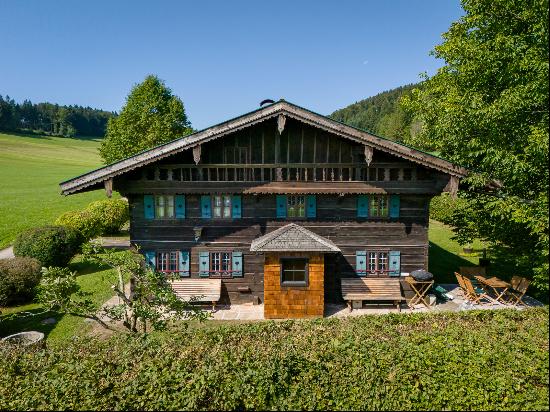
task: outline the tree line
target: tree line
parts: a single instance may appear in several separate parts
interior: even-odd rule
[[[8,96],[0,96],[0,130],[8,132],[29,132],[68,137],[81,136],[104,137],[108,120],[116,115],[117,113],[75,105],[68,106],[49,103],[32,103],[29,99],[19,103]]]

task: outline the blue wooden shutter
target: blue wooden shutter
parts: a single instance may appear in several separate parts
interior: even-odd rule
[[[243,267],[242,252],[232,252],[232,273],[233,277],[242,277],[243,275]]]
[[[286,218],[287,216],[287,196],[285,195],[277,195],[276,198],[276,217],[279,218]]]
[[[316,216],[316,196],[314,195],[307,195],[306,198],[306,216],[309,218],[315,218]]]
[[[156,266],[156,255],[155,251],[148,250],[144,252],[146,266],[154,270]]]
[[[209,261],[210,259],[209,252],[199,252],[199,276],[204,277],[208,277],[209,275]]]
[[[366,276],[367,260],[367,255],[366,251],[356,251],[356,272],[358,276]]]
[[[232,197],[232,217],[235,218],[241,218],[242,216],[242,205],[241,196],[239,195],[235,195],[233,196]]]
[[[179,254],[179,264],[180,276],[183,277],[189,277],[190,275],[190,266],[189,251],[180,251]]]
[[[208,195],[204,195],[202,196],[201,197],[201,217],[204,218],[211,218],[211,197]]]
[[[153,219],[155,218],[154,197],[153,195],[144,195],[144,215],[145,219]]]
[[[389,217],[392,218],[398,218],[400,214],[400,199],[399,195],[391,195],[390,198],[390,204]]]
[[[185,218],[185,196],[183,195],[176,195],[175,198],[175,217],[178,218]]]
[[[400,251],[390,251],[389,254],[389,264],[390,276],[400,276]]]
[[[357,217],[366,218],[368,218],[369,210],[369,199],[367,195],[358,195],[357,198]]]

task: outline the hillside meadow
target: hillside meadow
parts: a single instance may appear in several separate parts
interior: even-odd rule
[[[55,137],[32,135],[13,135],[0,133],[0,248],[8,246],[20,231],[28,228],[52,223],[64,211],[82,208],[92,201],[104,198],[104,193],[99,191],[63,197],[58,186],[60,182],[100,166],[101,162],[97,152],[100,140]]]

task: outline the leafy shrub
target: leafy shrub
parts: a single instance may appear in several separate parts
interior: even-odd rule
[[[42,266],[66,266],[74,255],[78,252],[83,242],[82,235],[76,230],[70,227],[62,226],[44,226],[30,229],[19,234],[14,243],[14,254],[17,256],[26,256],[34,258],[38,260]]]
[[[39,283],[41,275],[41,266],[39,261],[33,258],[27,257],[14,257],[16,258],[0,260],[0,306],[5,306],[24,303],[31,301],[34,296],[35,288]]]
[[[442,193],[441,195],[433,197],[430,203],[430,207],[429,212],[430,218],[441,222],[448,225],[452,225],[453,219],[453,215],[458,208],[466,202],[460,198],[453,199],[448,193]]]
[[[120,334],[105,340],[81,338],[43,350],[31,351],[0,346],[0,410],[82,409],[119,410],[341,410],[548,410],[548,307],[536,309],[420,314],[365,316],[342,319],[329,318],[310,321],[257,322],[248,324],[176,330],[139,337]]]
[[[92,202],[83,210],[79,211],[71,211],[63,213],[55,222],[55,224],[68,226],[74,228],[79,231],[86,240],[94,238],[98,236],[119,232],[124,224],[129,220],[129,210],[127,201],[120,199],[109,199]]]

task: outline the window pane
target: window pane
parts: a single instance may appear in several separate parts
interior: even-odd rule
[[[166,206],[165,204],[166,210],[166,217],[171,218],[175,217],[174,216],[174,196],[170,195],[171,196],[166,196],[166,201],[165,199]]]
[[[388,199],[386,196],[382,196],[380,197],[379,198],[380,212],[380,216],[383,217],[387,217],[388,215]]]
[[[216,253],[211,253],[211,270],[214,271],[219,271],[220,269],[220,253]]]
[[[231,257],[230,253],[222,253],[222,269],[223,271],[227,271],[230,270],[231,266]]]
[[[306,271],[307,259],[286,259],[281,261],[282,267],[282,282],[306,282]]]
[[[387,253],[385,252],[380,252],[378,258],[379,256],[379,269],[380,271],[384,271],[387,270],[387,264],[388,260]]]
[[[378,197],[376,196],[372,196],[370,202],[370,216],[373,217],[378,217],[379,215],[379,210]]]
[[[368,269],[371,272],[375,272],[376,270],[376,253],[374,252],[369,252]]]
[[[221,207],[219,206],[215,206],[213,209],[213,216],[217,218],[221,217]]]

